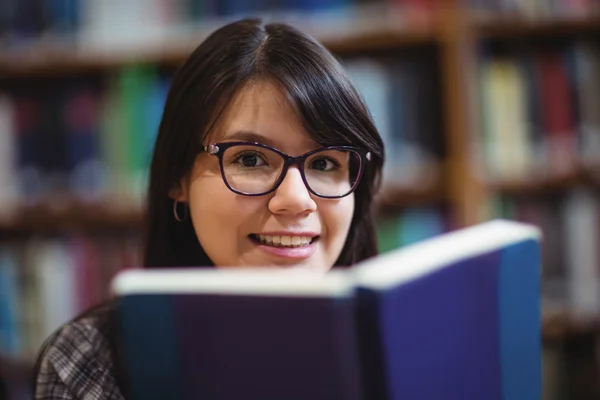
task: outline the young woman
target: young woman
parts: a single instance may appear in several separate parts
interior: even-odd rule
[[[335,266],[348,266],[376,254],[376,240],[371,207],[383,161],[383,144],[365,105],[339,63],[325,48],[308,36],[286,25],[276,24],[263,25],[259,20],[247,19],[223,27],[206,39],[176,73],[166,103],[151,167],[145,231],[144,267],[194,266],[228,268],[255,266],[290,269],[301,268],[323,273]],[[121,399],[127,397],[125,377],[122,371],[111,305],[107,304],[89,312],[66,325],[48,340],[41,352],[36,370],[35,398],[40,399]]]

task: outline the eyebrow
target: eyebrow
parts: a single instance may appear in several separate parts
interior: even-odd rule
[[[223,139],[233,141],[239,141],[256,142],[272,147],[276,147],[275,142],[271,139],[265,136],[255,132],[249,131],[237,131],[232,133],[225,135]]]
[[[278,142],[268,137],[253,131],[249,131],[241,130],[226,134],[223,138],[223,140],[228,141],[235,141],[256,142],[277,149],[281,149]],[[307,151],[320,147],[320,145],[310,141],[305,144]]]

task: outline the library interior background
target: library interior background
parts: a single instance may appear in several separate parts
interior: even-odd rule
[[[140,240],[148,166],[171,77],[189,54],[213,29],[247,15],[293,24],[319,39],[344,65],[363,96],[386,145],[386,162],[376,208],[379,250],[385,252],[462,227],[495,218],[505,218],[536,224],[543,231],[542,276],[543,399],[600,399],[600,124],[600,0],[255,0],[1,0],[0,5],[0,399],[30,399],[31,369],[40,344],[60,325],[91,306],[110,297],[109,282],[118,271],[140,265]]]

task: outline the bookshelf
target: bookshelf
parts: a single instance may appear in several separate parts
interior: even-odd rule
[[[433,95],[439,103],[441,128],[436,137],[443,142],[442,156],[434,160],[432,179],[411,181],[401,184],[386,181],[376,199],[378,217],[383,218],[412,209],[443,207],[448,228],[467,226],[489,217],[490,204],[498,196],[543,198],[579,187],[600,188],[600,163],[580,165],[562,174],[551,174],[534,178],[489,179],[485,177],[485,167],[475,155],[481,140],[483,106],[479,92],[482,43],[511,47],[516,43],[535,48],[537,42],[548,42],[557,38],[567,43],[585,38],[600,44],[600,14],[596,9],[577,17],[524,18],[520,15],[498,12],[474,12],[465,1],[452,0],[432,9],[424,20],[406,18],[407,14],[399,11],[351,18],[332,26],[324,22],[299,25],[314,35],[343,60],[376,59],[380,56],[401,58],[422,50],[429,54],[439,81],[439,89]],[[109,76],[126,67],[151,66],[172,72],[219,22],[213,21],[197,29],[187,29],[162,41],[119,49],[86,46],[84,42],[74,46],[43,40],[28,42],[27,47],[0,51],[0,91],[31,80],[67,79],[73,76],[84,79]],[[43,201],[31,206],[20,206],[10,213],[10,218],[0,218],[0,239],[14,241],[20,238],[66,232],[82,235],[120,235],[137,231],[143,220],[140,207],[112,207],[109,202],[82,202],[78,199],[67,197],[58,208],[56,203]],[[543,337],[544,341],[567,341],[581,333],[598,333],[600,318],[575,319],[568,310],[544,314]],[[8,362],[0,359],[0,380]]]
[[[543,319],[543,341],[563,341],[571,337],[590,333],[591,332],[597,332],[600,327],[600,322],[597,318],[581,317],[575,317],[567,312],[565,311],[558,311],[546,314]]]
[[[142,225],[143,210],[114,210],[109,205],[95,204],[84,204],[73,202],[67,207],[57,209],[44,204],[38,206],[22,207],[16,211],[13,217],[4,219],[0,224],[0,235],[24,235],[38,233],[49,233],[59,231],[77,231],[84,232],[96,230],[114,230],[135,229]]]
[[[472,19],[472,24],[477,36],[487,39],[494,39],[498,40],[532,38],[560,37],[587,34],[596,34],[600,33],[600,16],[596,13],[591,13],[589,16],[569,19],[554,18],[546,19],[539,21],[534,21],[512,17],[501,17],[489,15],[485,16],[474,16]]]
[[[489,184],[492,191],[505,194],[518,195],[541,195],[553,192],[567,190],[578,185],[592,184],[585,171],[582,169],[563,175],[536,180],[529,180],[501,181]]]
[[[0,78],[7,79],[46,76],[68,75],[76,73],[109,71],[125,65],[150,64],[175,67],[183,62],[195,47],[210,33],[209,29],[204,33],[196,33],[175,38],[156,45],[115,51],[110,49],[101,50],[64,48],[64,46],[43,43],[30,45],[28,51],[9,51],[0,55]],[[440,32],[429,25],[413,29],[402,27],[393,20],[384,21],[372,19],[372,23],[362,21],[367,28],[361,30],[345,28],[335,33],[318,33],[318,28],[314,33],[326,47],[338,54],[346,54],[368,51],[435,44],[439,41]]]
[[[17,208],[10,218],[0,219],[0,235],[24,235],[38,233],[49,233],[59,231],[79,231],[136,229],[140,227],[143,221],[143,210],[134,208],[119,210],[113,209],[110,205],[99,203],[93,204],[74,201],[68,201],[59,208],[54,207],[50,204],[41,204],[34,206]],[[446,197],[444,188],[439,181],[422,187],[409,187],[389,185],[384,185],[376,201],[376,209],[378,214],[389,214],[404,208],[418,205],[443,203]]]

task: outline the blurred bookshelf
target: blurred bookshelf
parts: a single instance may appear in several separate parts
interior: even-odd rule
[[[570,36],[579,36],[583,34],[596,34],[600,33],[600,14],[597,10],[586,14],[569,18],[553,17],[527,18],[517,15],[501,16],[489,14],[477,14],[472,16],[471,22],[476,33],[480,37],[486,39],[512,39],[535,38]]]
[[[120,51],[83,49],[74,50],[67,46],[51,46],[44,44],[33,44],[26,52],[10,50],[0,56],[0,75],[4,78],[21,78],[29,76],[52,76],[86,72],[102,72],[128,65],[143,64],[152,64],[175,67],[183,62],[191,52],[208,34],[195,34],[191,37],[184,37],[172,39],[165,43],[147,48],[134,48]],[[358,32],[354,29],[343,29],[335,34],[315,34],[328,48],[337,53],[348,53],[408,46],[416,46],[435,43],[437,31],[426,26],[415,30],[400,27],[392,21],[383,21],[373,18],[367,29]]]
[[[140,227],[143,220],[143,210],[115,210],[109,206],[100,204],[85,204],[73,202],[68,207],[58,208],[43,204],[35,206],[19,208],[12,217],[0,221],[0,237],[10,235],[21,235],[70,231],[84,232],[97,230],[126,230]]]
[[[542,339],[551,353],[544,361],[545,399],[579,399],[573,387],[584,386],[600,392],[594,384],[563,372],[568,368],[597,376],[599,360],[578,363],[576,345],[592,354],[599,350],[595,337],[600,334],[600,255],[595,252],[600,235],[600,0],[511,0],[388,0],[258,1],[248,5],[232,1],[166,0],[133,1],[128,9],[116,13],[119,1],[63,0],[48,3],[10,0],[0,7],[0,288],[0,374],[0,398],[3,382],[25,376],[42,338],[71,316],[109,296],[106,285],[118,270],[139,265],[139,234],[143,216],[143,198],[150,155],[170,77],[193,49],[217,26],[242,16],[257,15],[294,24],[317,37],[342,61],[365,99],[386,144],[387,162],[382,188],[376,199],[380,247],[383,252],[496,216],[531,222],[541,227],[545,235],[542,278],[544,303]],[[43,302],[50,292],[64,293],[63,299]]]

